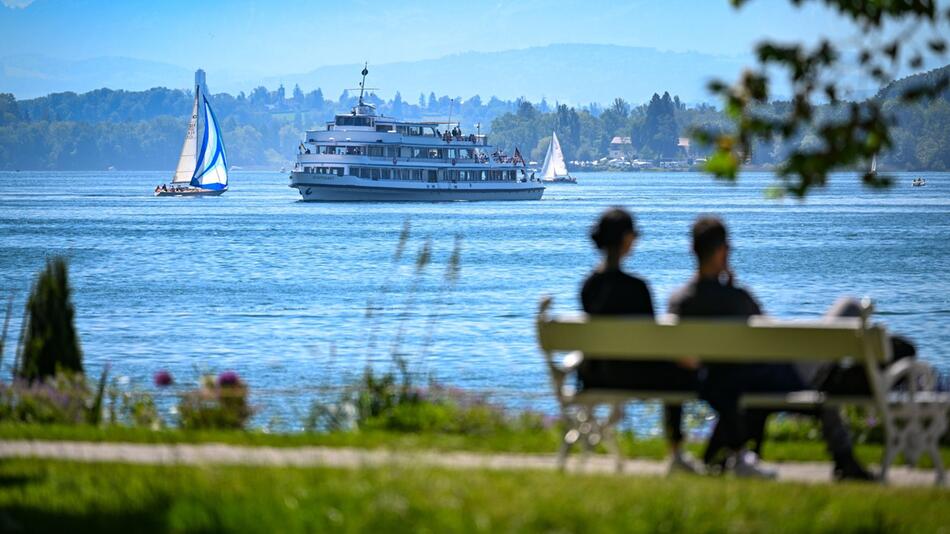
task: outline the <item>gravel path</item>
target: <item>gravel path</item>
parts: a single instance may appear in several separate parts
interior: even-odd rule
[[[556,470],[555,456],[548,454],[515,454],[507,453],[485,454],[462,452],[415,451],[399,452],[390,450],[324,447],[306,447],[284,448],[214,444],[149,444],[14,440],[0,442],[0,458],[39,458],[91,462],[113,462],[161,465],[205,465],[210,464],[306,467],[315,466],[354,468],[395,464],[409,466],[420,465],[458,469],[486,469],[509,470],[527,469]],[[779,464],[766,464],[779,470],[779,480],[812,483],[831,483],[831,464],[822,462],[794,462]],[[928,486],[934,483],[933,471],[900,467],[892,469],[889,483],[896,486]],[[623,474],[658,477],[666,474],[665,462],[651,460],[632,459],[624,461]],[[613,459],[605,456],[592,456],[582,465],[573,459],[569,470],[599,473],[614,473]]]

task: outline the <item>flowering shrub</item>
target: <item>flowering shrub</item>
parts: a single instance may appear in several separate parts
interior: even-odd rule
[[[77,424],[87,422],[90,418],[90,411],[95,408],[95,396],[88,386],[83,375],[62,372],[54,376],[31,382],[25,379],[17,379],[10,383],[0,383],[0,419],[26,423],[56,424]]]
[[[541,415],[528,412],[513,416],[497,405],[490,403],[485,396],[432,384],[427,388],[414,388],[404,382],[400,384],[393,373],[378,375],[368,368],[359,381],[344,391],[336,402],[314,404],[304,426],[311,431],[331,431],[369,429],[409,432],[437,432],[459,434],[487,434],[519,430],[543,430],[546,425]]]
[[[203,377],[199,388],[183,394],[178,406],[179,425],[184,429],[243,429],[253,412],[247,403],[248,389],[235,372],[228,371],[221,374],[217,379],[210,375]]]

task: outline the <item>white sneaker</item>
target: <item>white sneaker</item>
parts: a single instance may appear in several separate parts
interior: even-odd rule
[[[672,475],[676,473],[682,473],[700,475],[705,474],[705,469],[701,462],[695,459],[689,452],[681,451],[673,454],[670,459],[667,469],[667,475]]]
[[[777,479],[777,471],[763,467],[759,464],[757,455],[750,451],[743,450],[735,454],[728,459],[726,463],[726,468],[734,473],[736,477],[744,478]]]

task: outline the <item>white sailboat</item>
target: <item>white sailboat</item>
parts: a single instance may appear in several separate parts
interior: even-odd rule
[[[202,92],[204,73],[198,70],[196,77],[195,99],[191,118],[184,140],[177,167],[170,186],[163,184],[155,189],[155,196],[215,196],[223,194],[228,189],[228,175],[225,148],[218,123],[207,99]],[[199,101],[204,112],[204,129],[200,153],[197,154],[197,136],[199,109]]]
[[[870,166],[869,174],[874,175],[876,175],[877,171],[877,158],[875,153],[872,157],[872,160]]]
[[[556,134],[556,132],[552,132],[552,139],[547,152],[541,171],[541,181],[547,182],[576,183],[576,179],[569,175],[566,166],[562,150]]]

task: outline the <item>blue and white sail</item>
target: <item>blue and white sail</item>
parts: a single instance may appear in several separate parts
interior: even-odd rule
[[[191,179],[191,186],[212,190],[222,190],[227,189],[228,183],[227,165],[225,149],[219,125],[206,97],[202,95],[205,118],[205,125],[203,138],[196,166]]]

